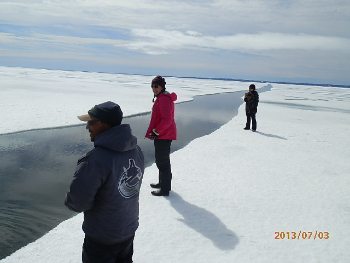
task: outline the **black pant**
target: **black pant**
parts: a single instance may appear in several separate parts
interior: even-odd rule
[[[82,262],[85,263],[132,263],[133,249],[133,244],[134,236],[122,242],[110,245],[103,244],[96,241],[87,236],[85,236],[84,240],[82,256]]]
[[[170,148],[172,140],[164,140],[156,139],[154,140],[155,152],[155,161],[157,166],[159,170],[159,181],[161,190],[165,192],[169,192],[171,189],[171,183],[172,177],[170,159]]]
[[[252,130],[256,130],[257,126],[256,119],[256,113],[246,113],[247,118],[246,127],[248,129],[250,129],[250,122],[252,122]]]

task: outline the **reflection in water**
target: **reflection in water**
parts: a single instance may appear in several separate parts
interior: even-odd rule
[[[0,237],[0,259],[40,237],[61,222],[75,215],[63,205],[66,192],[69,186],[78,159],[93,147],[84,125],[52,129],[37,130],[5,135],[0,135]],[[231,119],[237,114],[238,108],[242,102],[243,91],[239,92],[195,97],[194,101],[176,104],[176,118],[178,133],[178,140],[173,142],[171,151],[175,151],[183,147],[195,138],[209,134]],[[149,122],[150,117],[149,113],[133,117],[125,118],[123,123],[130,123],[134,133],[138,138],[138,142],[144,153],[146,166],[150,165],[154,160],[154,154],[153,143],[148,140],[144,139],[144,134]]]

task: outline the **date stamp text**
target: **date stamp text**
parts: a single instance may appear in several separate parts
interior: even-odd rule
[[[330,238],[330,236],[329,232],[325,231],[303,231],[299,230],[301,231],[278,231],[274,232],[274,239],[278,240],[282,240],[286,239],[291,240],[326,240]]]

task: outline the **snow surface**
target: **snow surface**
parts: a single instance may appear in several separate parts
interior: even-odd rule
[[[118,74],[63,71],[54,70],[0,67],[1,90],[0,103],[0,111],[2,115],[2,122],[7,125],[0,125],[0,134],[10,133],[25,130],[52,127],[67,126],[82,123],[75,117],[80,114],[84,114],[95,105],[110,100],[118,103],[121,107],[125,117],[151,111],[153,95],[150,84],[154,76],[128,75]],[[166,77],[167,90],[175,92],[179,94],[177,103],[192,100],[194,96],[240,90],[246,89],[248,83],[216,80],[182,78]]]
[[[259,130],[255,133],[242,129],[245,122],[244,106],[240,107],[238,115],[214,133],[194,140],[187,146],[171,155],[173,174],[173,191],[168,198],[151,196],[149,183],[156,181],[157,169],[155,165],[146,169],[140,197],[140,227],[136,233],[134,263],[192,262],[245,262],[350,262],[350,179],[349,175],[350,89],[273,84],[272,91],[261,93],[257,117]],[[107,74],[42,71],[23,69],[1,69],[2,93],[5,86],[5,97],[1,94],[1,109],[3,116],[16,125],[23,122],[19,129],[34,128],[74,124],[74,117],[99,102],[108,99],[119,101],[127,115],[147,111],[151,106],[149,84],[151,78],[143,76],[111,76]],[[83,233],[81,229],[82,213],[62,223],[38,240],[22,248],[0,262],[5,263],[45,263],[80,262]],[[248,83],[189,79],[168,78],[169,90],[177,91],[181,100],[188,100],[195,94],[213,93],[247,88]],[[275,231],[329,231],[329,239],[293,239],[275,240]],[[27,116],[37,116],[38,122],[32,126],[25,122],[26,118],[18,119],[24,114],[16,111],[24,110]],[[114,81],[127,88],[114,90]],[[2,127],[2,132],[14,132],[13,127]],[[23,89],[18,88],[18,82],[23,82]],[[19,72],[24,79],[17,78]],[[45,114],[38,110],[45,108]],[[42,85],[37,86],[42,77]],[[12,104],[13,108],[3,107]]]

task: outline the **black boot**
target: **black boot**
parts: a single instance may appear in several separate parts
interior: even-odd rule
[[[165,192],[167,191],[158,190],[156,191],[152,191],[151,194],[155,196],[169,196],[169,191]]]
[[[160,184],[158,183],[156,184],[152,183],[149,185],[153,188],[161,189],[160,188]]]
[[[244,130],[250,130],[250,128],[249,127],[245,127]]]

